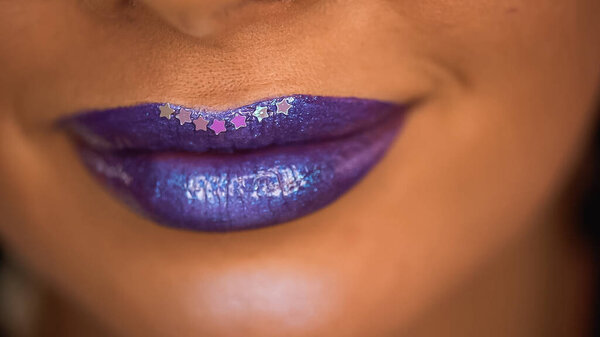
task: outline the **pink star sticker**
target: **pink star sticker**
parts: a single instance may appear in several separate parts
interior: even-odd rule
[[[219,133],[227,131],[226,130],[225,125],[225,121],[215,119],[209,128],[213,130],[217,136]]]
[[[182,108],[182,109],[179,110],[179,112],[176,117],[180,121],[180,125],[184,125],[186,123],[190,123],[192,122],[191,117],[191,112],[186,110]]]
[[[236,115],[235,117],[231,119],[231,123],[234,125],[236,130],[242,127],[246,127],[246,117],[241,115]]]
[[[283,114],[288,115],[289,109],[292,107],[287,100],[288,99],[285,99],[278,103],[276,103],[277,109],[277,113],[279,114]]]
[[[193,121],[195,128],[196,131],[201,131],[199,130],[207,131],[207,129],[208,121],[204,119],[204,118],[200,116],[199,118]]]

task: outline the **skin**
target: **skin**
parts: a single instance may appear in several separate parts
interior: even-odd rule
[[[473,336],[489,330],[489,336],[571,336],[585,333],[592,273],[585,247],[577,238],[565,190],[580,164],[597,118],[595,107],[600,80],[600,2],[596,0],[331,1],[325,0],[263,1],[139,0],[132,6],[119,1],[33,0],[0,0],[0,214],[0,233],[5,251],[66,303],[70,311],[94,322],[82,328],[81,336],[99,328],[115,336]],[[395,102],[419,101],[387,157],[352,191],[322,211],[280,226],[230,234],[195,233],[159,227],[120,204],[83,169],[66,136],[52,125],[57,118],[82,110],[154,101],[220,108],[244,105],[262,98],[296,93],[373,98]]]

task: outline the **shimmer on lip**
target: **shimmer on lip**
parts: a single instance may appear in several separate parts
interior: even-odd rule
[[[124,202],[162,225],[199,231],[230,231],[262,227],[286,222],[311,213],[327,205],[342,195],[361,179],[382,157],[400,126],[407,106],[366,99],[294,95],[266,100],[224,111],[193,109],[170,103],[154,103],[85,112],[65,119],[59,123],[76,139],[82,160],[90,170]]]

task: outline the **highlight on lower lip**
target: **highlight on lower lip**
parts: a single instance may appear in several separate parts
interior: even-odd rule
[[[256,228],[287,222],[321,209],[341,196],[360,180],[382,157],[394,138],[408,106],[367,99],[300,95],[293,95],[260,101],[238,108],[221,111],[193,109],[170,103],[153,103],[84,112],[59,122],[77,142],[80,156],[90,171],[119,198],[138,211],[165,226],[202,231],[226,231]]]

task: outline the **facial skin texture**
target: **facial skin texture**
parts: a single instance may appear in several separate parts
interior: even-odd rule
[[[567,234],[571,219],[557,218],[562,192],[577,167],[594,126],[596,96],[600,83],[600,2],[596,0],[427,1],[321,0],[275,1],[138,1],[132,6],[109,1],[41,0],[0,0],[0,189],[1,235],[6,251],[117,336],[399,336],[480,335],[482,329],[498,336],[547,336],[549,328],[576,336],[581,326],[567,320],[586,305],[563,289],[566,283],[585,289],[585,267],[572,262],[582,255]],[[398,102],[419,101],[388,156],[356,188],[328,208],[288,224],[259,230],[226,234],[193,233],[159,227],[117,202],[82,168],[66,136],[52,126],[56,119],[82,110],[156,101],[224,108],[294,93],[335,96],[355,96]]]

